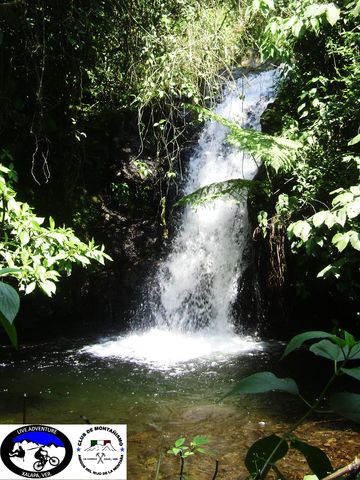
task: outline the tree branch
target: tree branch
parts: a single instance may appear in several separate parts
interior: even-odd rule
[[[323,478],[322,480],[333,480],[342,476],[346,474],[354,473],[360,470],[360,456],[356,456],[354,460],[349,464],[344,467]]]

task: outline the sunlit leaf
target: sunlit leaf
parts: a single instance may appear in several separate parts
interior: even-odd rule
[[[195,446],[205,445],[209,443],[208,437],[199,435],[197,435],[192,439],[191,444]]]
[[[326,8],[326,17],[331,26],[334,26],[337,21],[339,20],[340,16],[340,10],[337,6],[333,4],[329,4]]]
[[[182,446],[185,442],[186,438],[184,437],[177,439],[174,444],[175,444],[176,447],[178,447]]]
[[[328,211],[320,211],[313,215],[312,220],[315,227],[318,227],[324,223],[326,218],[328,214]]]
[[[360,134],[359,134],[354,137],[348,142],[348,146],[351,146],[356,144],[360,142]],[[360,6],[360,3],[359,4]]]

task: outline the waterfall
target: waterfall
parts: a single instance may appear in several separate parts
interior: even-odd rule
[[[188,206],[185,210],[178,230],[172,244],[172,249],[167,259],[162,263],[155,281],[160,292],[159,306],[154,308],[155,322],[157,326],[185,332],[206,328],[212,330],[232,330],[231,307],[237,294],[238,280],[246,265],[245,251],[249,238],[246,198],[236,201],[221,199],[200,206],[195,209]],[[195,151],[191,159],[184,193],[188,194],[201,187],[216,182],[220,182],[234,178],[253,179],[258,167],[252,156],[226,144],[227,128],[214,121],[208,121],[204,128]],[[275,70],[240,78],[233,89],[227,92],[224,99],[215,110],[217,114],[246,128],[260,129],[260,116],[271,99]]]
[[[152,317],[152,325],[113,340],[108,340],[84,349],[88,353],[101,356],[117,356],[142,363],[162,366],[213,355],[221,356],[255,348],[253,339],[235,335],[231,314],[232,307],[238,293],[239,279],[247,266],[246,249],[249,239],[249,231],[246,198],[234,200],[221,198],[194,208],[186,207],[174,236],[168,256],[161,264],[154,278],[149,284],[148,300]],[[227,128],[214,121],[208,121],[205,126],[189,163],[184,190],[184,195],[206,185],[235,178],[252,179],[256,174],[258,166],[252,156],[226,144]],[[216,113],[246,128],[260,129],[260,118],[267,105],[271,101],[277,73],[273,70],[241,77],[233,86],[226,91],[223,100],[215,109]]]

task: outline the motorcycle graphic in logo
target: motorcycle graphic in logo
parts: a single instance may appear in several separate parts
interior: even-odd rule
[[[71,460],[73,451],[72,446],[68,438],[61,432],[55,428],[43,425],[29,425],[17,429],[9,434],[4,440],[1,446],[1,458],[3,462],[9,470],[23,477],[34,478],[48,478],[60,472],[65,469]]]

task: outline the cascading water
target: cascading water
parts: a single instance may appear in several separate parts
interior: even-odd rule
[[[215,354],[219,356],[256,348],[253,340],[235,335],[231,315],[231,308],[238,292],[238,282],[246,265],[246,248],[249,238],[246,199],[234,203],[224,198],[195,208],[186,207],[167,259],[163,261],[155,277],[149,298],[155,327],[85,348],[86,352],[101,356],[118,356],[136,361],[163,366]],[[214,121],[209,121],[205,126],[194,154],[190,160],[184,194],[190,193],[199,188],[215,182],[221,182],[232,178],[253,179],[258,167],[253,157],[226,144],[227,128]],[[277,71],[273,70],[241,77],[215,110],[216,113],[246,128],[260,129],[260,116],[271,100]]]

